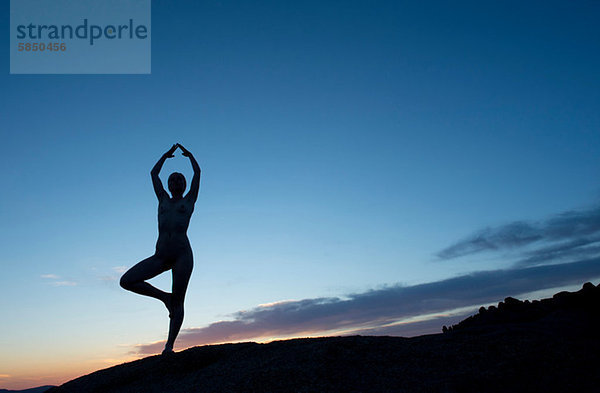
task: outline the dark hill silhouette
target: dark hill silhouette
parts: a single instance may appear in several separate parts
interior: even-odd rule
[[[54,387],[51,385],[45,385],[43,386],[26,389],[20,390],[14,390],[0,389],[0,393],[41,393],[45,392],[52,387]]]
[[[564,292],[538,302],[524,302],[508,298],[497,307],[484,309],[442,333],[411,338],[362,336],[285,340],[266,344],[248,343],[213,345],[192,348],[169,356],[154,356],[98,371],[51,389],[47,393],[85,392],[89,393],[144,392],[567,392],[600,391],[600,338],[598,330],[600,307],[600,288],[586,283],[583,289],[574,293]]]

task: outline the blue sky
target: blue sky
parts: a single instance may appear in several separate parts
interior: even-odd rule
[[[0,328],[3,348],[19,357],[0,356],[0,387],[25,387],[72,377],[126,359],[134,347],[165,339],[168,321],[160,303],[120,290],[117,279],[123,269],[152,254],[157,235],[156,206],[148,171],[174,142],[180,142],[195,154],[202,168],[201,191],[188,233],[195,253],[195,268],[187,297],[185,329],[202,329],[218,322],[240,320],[239,311],[249,309],[253,316],[266,307],[291,316],[288,306],[331,304],[367,293],[401,288],[398,303],[404,293],[444,296],[447,281],[475,272],[511,269],[508,277],[520,277],[515,263],[541,248],[581,239],[575,227],[587,227],[587,253],[548,258],[548,263],[578,262],[592,256],[597,241],[600,156],[600,51],[597,2],[336,2],[156,2],[152,4],[152,75],[9,75],[8,39],[1,41],[0,116],[3,147],[0,239],[3,293],[0,310],[8,322]],[[508,293],[462,294],[454,308],[501,300],[505,296],[597,279],[595,263],[561,266],[552,277],[574,271],[570,282],[545,280],[546,270],[527,271],[531,288],[506,287]],[[514,229],[519,221],[541,238],[525,244],[493,243]],[[491,242],[493,247],[440,259],[441,250],[472,243],[474,238]],[[265,338],[328,331],[321,321],[302,330],[251,331]],[[164,166],[163,179],[176,169],[191,178],[189,162],[179,155]],[[342,329],[378,329],[376,318],[359,323]],[[0,22],[8,35],[8,7],[5,3]],[[171,284],[168,275],[152,281],[166,289]],[[441,311],[422,308],[395,317]],[[437,283],[430,292],[420,290],[425,283]],[[28,374],[22,367],[37,361]],[[201,342],[182,338],[186,346]],[[564,237],[550,236],[555,227]]]

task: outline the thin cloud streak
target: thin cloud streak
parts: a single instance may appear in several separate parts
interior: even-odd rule
[[[532,222],[518,221],[494,228],[487,228],[440,251],[436,255],[442,260],[447,260],[489,251],[518,251],[515,264],[519,266],[529,266],[593,258],[600,255],[600,207],[587,210],[575,211],[568,211],[546,220],[539,222]],[[538,247],[532,250],[525,249],[528,247]]]
[[[68,286],[76,286],[77,284],[76,282],[72,281],[56,281],[51,284],[54,286],[59,286],[57,287]]]
[[[408,337],[420,335],[440,333],[442,325],[446,325],[450,326],[457,323],[473,313],[475,309],[450,315],[440,315],[427,320],[395,324],[352,330],[347,332],[346,335],[366,335],[389,336],[399,336]]]
[[[515,266],[530,266],[560,262],[566,262],[575,259],[585,259],[594,257],[600,255],[600,236],[596,237],[590,237],[577,239],[557,244],[553,244],[546,247],[542,247],[532,251],[528,251],[521,254],[521,258],[515,262]]]
[[[115,266],[110,268],[110,272],[105,273],[101,275],[97,275],[96,277],[101,281],[112,286],[113,284],[119,280],[123,273],[127,271],[129,269],[125,266]]]
[[[40,277],[47,280],[50,280],[49,284],[56,287],[74,286],[78,285],[77,282],[69,280],[61,280],[61,276],[54,274],[41,274]]]
[[[352,294],[343,299],[335,297],[308,299],[273,304],[235,313],[233,320],[215,322],[205,327],[183,329],[178,344],[183,347],[271,337],[305,336],[334,331],[362,332],[371,331],[374,335],[384,331],[397,333],[409,331],[410,324],[388,326],[401,320],[425,314],[440,313],[461,308],[497,302],[507,296],[515,296],[534,291],[581,283],[600,276],[600,258],[570,263],[477,272],[435,282],[410,286],[395,285],[357,294]],[[151,354],[160,352],[163,344],[159,343],[137,345],[133,350],[139,354]],[[441,329],[442,319],[435,322]],[[426,321],[422,321],[422,327],[429,326]]]

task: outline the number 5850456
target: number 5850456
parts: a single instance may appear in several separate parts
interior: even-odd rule
[[[62,51],[66,51],[66,45],[63,41],[63,43],[24,43],[20,42],[18,45],[18,51],[56,51],[54,52]]]

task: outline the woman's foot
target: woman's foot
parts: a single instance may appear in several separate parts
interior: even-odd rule
[[[174,352],[172,346],[166,345],[162,353],[163,356],[174,354]]]

